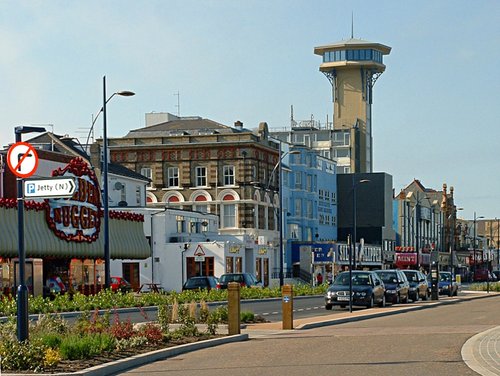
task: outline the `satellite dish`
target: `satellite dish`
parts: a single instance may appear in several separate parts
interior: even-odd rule
[[[128,206],[128,205],[127,201],[119,201],[118,204],[119,207],[124,207]]]
[[[122,190],[124,187],[124,185],[120,182],[116,182],[114,186],[116,190]]]

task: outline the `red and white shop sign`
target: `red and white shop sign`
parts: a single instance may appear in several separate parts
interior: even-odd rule
[[[407,266],[416,265],[417,263],[417,253],[396,253],[395,256],[395,264],[398,266]]]
[[[58,237],[67,241],[86,242],[93,242],[97,240],[99,236],[101,221],[101,195],[98,181],[95,174],[83,160],[82,158],[75,158],[63,169],[58,169],[53,172],[52,176],[73,177],[76,184],[76,189],[71,198],[50,199],[46,200],[48,204],[46,210],[46,219],[50,228]]]

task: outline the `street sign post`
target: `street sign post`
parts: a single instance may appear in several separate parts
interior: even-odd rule
[[[75,179],[62,177],[60,178],[55,177],[48,179],[26,179],[24,183],[24,198],[63,198],[72,196],[76,189]]]

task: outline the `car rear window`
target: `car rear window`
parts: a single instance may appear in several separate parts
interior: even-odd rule
[[[220,282],[224,283],[235,282],[239,282],[239,283],[243,282],[243,275],[235,274],[224,274],[226,275],[222,275],[220,279]]]
[[[198,278],[194,279],[190,279],[186,282],[186,286],[187,288],[191,288],[206,287],[207,284],[205,279],[203,278]]]
[[[377,273],[384,283],[396,283],[398,282],[398,278],[396,273],[394,272],[377,272]]]

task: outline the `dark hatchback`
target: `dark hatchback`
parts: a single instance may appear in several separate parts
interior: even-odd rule
[[[440,271],[439,274],[439,278],[438,289],[439,295],[448,295],[449,297],[458,295],[459,286],[454,276],[450,272]],[[428,276],[429,289],[431,289],[430,274]]]
[[[371,271],[352,271],[352,305],[363,306],[370,308],[376,304],[381,307],[385,306],[385,291],[384,284],[377,274]],[[349,289],[349,272],[342,272],[336,277],[331,286],[327,290],[325,298],[325,308],[330,311],[335,304],[343,308],[349,305],[350,298]]]
[[[414,301],[418,301],[419,299],[426,300],[429,298],[428,282],[425,275],[421,272],[417,270],[403,270],[403,272],[406,276],[410,286],[409,294],[409,298]]]
[[[241,287],[262,288],[262,283],[258,281],[254,275],[249,273],[230,273],[220,276],[219,281],[216,288],[223,289],[227,289],[228,283],[233,282],[238,282]]]
[[[409,297],[409,283],[405,275],[401,270],[395,269],[389,270],[379,270],[375,271],[382,280],[385,286],[385,291],[386,301],[394,304],[403,303],[408,303]]]
[[[208,289],[206,290],[216,289],[218,281],[216,277],[212,276],[195,276],[197,277],[192,277],[187,280],[184,284],[182,288],[183,291],[187,290],[191,290]]]

